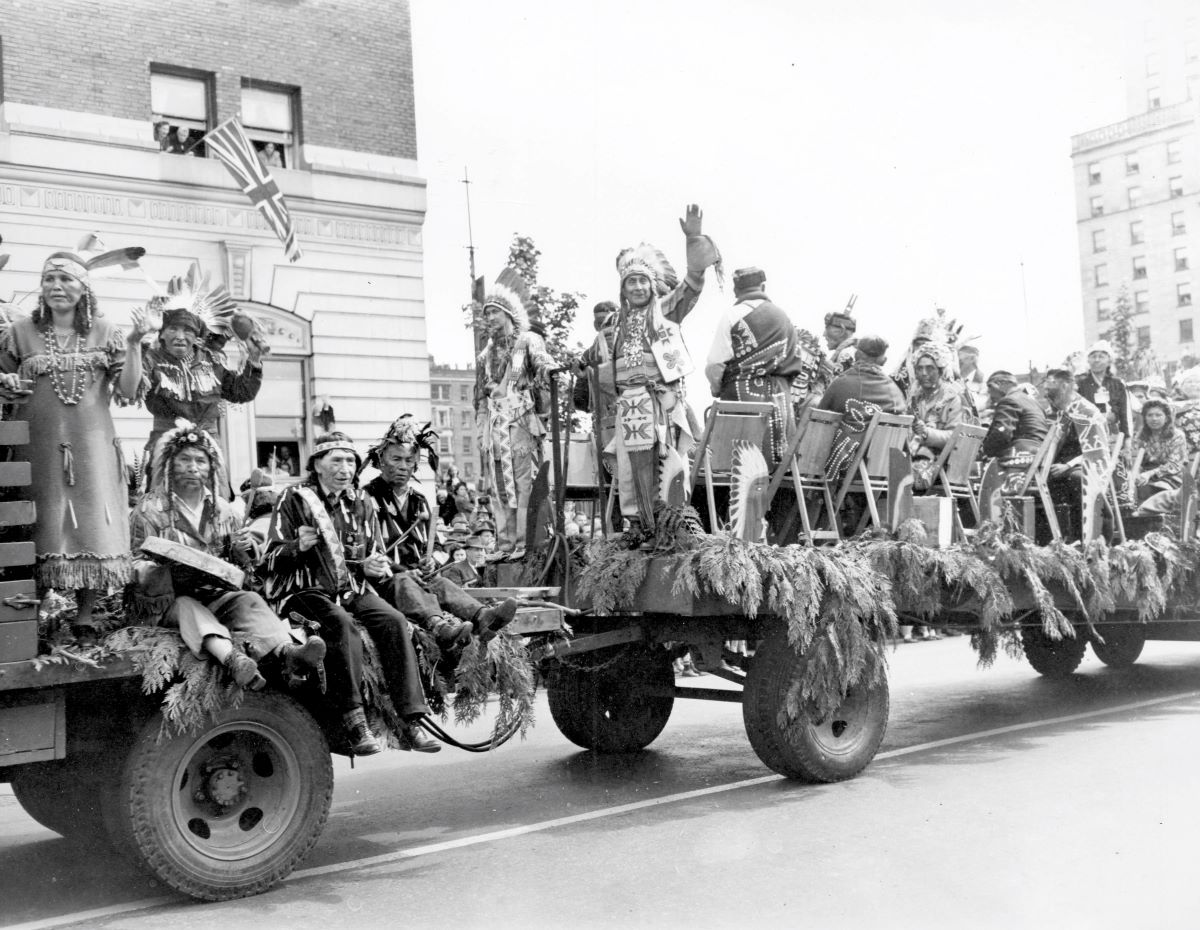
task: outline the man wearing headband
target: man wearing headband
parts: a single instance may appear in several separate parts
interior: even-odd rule
[[[424,698],[417,660],[407,619],[375,593],[372,583],[385,584],[393,572],[382,549],[377,515],[372,502],[355,484],[362,462],[349,437],[340,431],[319,436],[307,464],[308,479],[284,492],[273,515],[264,567],[264,593],[283,615],[293,610],[319,623],[330,653],[327,661],[328,695],[342,714],[351,755],[368,755],[381,750],[368,725],[363,707],[363,644],[354,622],[362,623],[377,648],[390,697],[402,719],[403,749],[436,753],[441,747],[424,733],[418,722],[429,710]]]
[[[852,311],[856,299],[853,295],[843,310],[827,313],[824,318],[824,336],[829,361],[834,376],[846,370],[854,363],[857,323]]]
[[[229,503],[220,496],[219,488],[224,486],[222,451],[210,435],[190,422],[180,421],[176,428],[164,434],[157,445],[150,469],[151,490],[141,499],[130,519],[137,583],[132,593],[132,613],[177,629],[196,657],[206,652],[226,667],[237,684],[257,691],[267,683],[259,669],[274,671],[287,681],[292,675],[306,675],[318,666],[325,653],[325,643],[317,636],[299,646],[287,623],[280,619],[259,595],[246,590],[232,591],[196,583],[183,589],[170,567],[142,557],[140,548],[147,537],[157,537],[193,548],[250,572],[259,557],[259,547],[248,528],[240,524]],[[233,646],[232,633],[243,635],[247,652]]]
[[[367,462],[381,471],[364,489],[378,510],[384,547],[393,575],[382,589],[387,600],[413,622],[430,632],[444,650],[465,645],[473,632],[488,639],[514,617],[518,603],[511,597],[494,607],[487,607],[437,571],[430,545],[430,508],[425,496],[409,487],[424,449],[435,475],[438,463],[437,436],[428,423],[418,429],[407,414],[395,420],[379,443],[368,451]]]
[[[1111,451],[1105,415],[1092,403],[1077,393],[1075,379],[1071,371],[1063,368],[1051,368],[1046,374],[1043,389],[1060,426],[1060,437],[1049,473],[1048,484],[1052,499],[1067,506],[1072,524],[1062,529],[1066,538],[1090,541],[1100,530],[1094,523],[1094,504],[1105,489],[1099,477],[1107,473]]]

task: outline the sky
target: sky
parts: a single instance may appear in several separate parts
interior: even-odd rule
[[[919,320],[941,305],[981,344],[984,369],[1058,362],[1083,339],[1070,136],[1126,118],[1123,27],[1130,4],[1105,0],[909,0],[861,0],[853,4],[752,0],[738,2],[587,0],[412,0],[419,167],[429,187],[424,246],[429,351],[439,362],[468,363],[472,347],[458,311],[469,295],[467,207],[462,173],[470,173],[470,207],[478,273],[491,280],[502,270],[513,233],[531,236],[542,252],[539,284],[585,294],[584,306],[617,297],[616,254],[623,246],[651,241],[683,269],[683,237],[676,222],[689,202],[701,204],[705,227],[723,253],[727,270],[754,264],[767,271],[767,292],[798,324],[819,333],[825,316],[855,293],[859,330],[905,344]],[[732,303],[731,282],[721,293],[710,273],[703,299],[684,325],[684,337],[700,368],[722,311]],[[583,313],[577,333],[590,339],[590,313]]]

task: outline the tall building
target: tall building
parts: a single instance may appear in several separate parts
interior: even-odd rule
[[[1184,356],[1197,354],[1197,322],[1194,301],[1200,228],[1200,21],[1197,16],[1169,3],[1140,8],[1131,36],[1126,75],[1128,116],[1124,121],[1076,135],[1072,139],[1085,337],[1089,344],[1109,330],[1111,315],[1122,290],[1127,294],[1137,344],[1151,348],[1161,363],[1178,363]]]
[[[52,250],[73,249],[85,233],[97,232],[108,248],[139,244],[148,250],[142,266],[160,284],[197,262],[267,329],[272,347],[256,402],[228,409],[223,438],[234,483],[283,447],[302,465],[316,433],[315,400],[328,399],[340,427],[364,444],[380,435],[401,407],[423,418],[430,405],[421,266],[425,187],[417,168],[410,17],[407,0],[391,1],[384,16],[375,0],[324,0],[320,3],[280,3],[275,0],[61,0],[53,4],[9,3],[0,21],[0,233],[12,258],[0,277],[0,298],[12,297],[21,313],[35,306],[42,261]],[[295,264],[220,162],[207,157],[201,134],[236,115],[282,190],[295,221],[303,258]],[[99,272],[92,282],[104,312],[121,325],[152,293],[138,272]],[[150,428],[146,412],[134,406],[116,412],[118,430],[128,452],[140,451]]]
[[[479,477],[479,451],[475,425],[474,396],[476,373],[472,365],[458,366],[435,363],[430,357],[430,398],[433,425],[439,435],[441,466],[456,465],[462,478],[475,484]]]

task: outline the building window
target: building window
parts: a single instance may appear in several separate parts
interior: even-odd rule
[[[1148,292],[1144,291],[1136,291],[1134,294],[1134,313],[1139,314],[1148,313],[1150,309],[1149,305]]]
[[[298,146],[295,135],[296,113],[298,106],[298,90],[244,79],[241,94],[241,119],[247,135],[262,161],[268,168],[275,167],[286,168],[297,167]]]
[[[431,385],[431,400],[436,401],[440,400],[445,401],[450,401],[450,385],[443,383],[435,383]]]
[[[444,436],[439,438],[439,452],[444,455],[451,454],[452,450],[451,441],[449,437]]]
[[[1096,217],[1104,214],[1104,204],[1102,196],[1097,195],[1090,198],[1090,204],[1091,216]]]
[[[1094,286],[1100,287],[1108,285],[1107,270],[1107,264],[1099,264],[1094,267]]]
[[[471,427],[473,420],[473,412],[468,409],[461,411],[461,425],[465,428]]]
[[[1182,148],[1180,140],[1173,140],[1166,143],[1167,164],[1176,164],[1182,162]]]
[[[470,455],[472,451],[472,443],[470,435],[462,436],[462,441],[461,446],[463,455]]]
[[[1133,278],[1136,280],[1146,279],[1148,277],[1145,256],[1135,256],[1132,260]]]
[[[1108,297],[1101,297],[1096,299],[1097,320],[1104,321],[1110,319],[1110,301]]]
[[[1142,196],[1142,191],[1141,187],[1136,185],[1128,188],[1128,203],[1130,208],[1134,208],[1140,203]]]
[[[1095,253],[1104,252],[1106,249],[1106,234],[1104,229],[1093,230],[1092,236],[1093,252]]]
[[[1142,244],[1144,242],[1143,221],[1138,220],[1130,222],[1130,242],[1134,245]]]
[[[1151,347],[1150,329],[1149,325],[1136,328],[1138,349],[1147,349]]]
[[[1173,212],[1171,216],[1172,235],[1174,236],[1186,234],[1187,229],[1186,226],[1185,214],[1182,212]]]
[[[1190,343],[1194,341],[1193,330],[1193,321],[1189,319],[1179,321],[1179,341],[1182,343]]]
[[[210,127],[210,114],[215,110],[214,101],[213,76],[207,73],[152,64],[150,77],[151,95],[151,109],[154,116],[155,136],[162,152],[205,157],[207,148],[201,140]]]
[[[475,469],[474,462],[470,461],[466,461],[462,466],[462,476],[466,479],[472,479],[475,475]]]
[[[254,416],[256,463],[261,468],[274,469],[292,476],[301,476],[304,459],[301,446],[305,441],[307,379],[304,359],[272,356],[262,359],[263,373],[262,385],[254,401]]]
[[[1184,307],[1192,306],[1192,297],[1190,283],[1177,284],[1177,306]]]
[[[1192,63],[1200,61],[1200,43],[1193,39],[1185,40],[1184,47],[1184,57],[1185,63]]]
[[[1126,175],[1136,175],[1140,173],[1140,165],[1137,152],[1126,153],[1125,160]]]
[[[1188,251],[1186,247],[1181,247],[1174,250],[1174,263],[1176,271],[1186,271],[1189,267]]]
[[[1147,90],[1147,107],[1150,111],[1161,107],[1161,90],[1155,86]]]
[[[1088,163],[1087,169],[1088,171],[1089,184],[1093,185],[1101,183],[1101,167],[1099,162]]]
[[[462,384],[460,387],[460,401],[465,403],[471,401],[471,386],[467,384]]]
[[[440,408],[435,411],[437,426],[442,429],[449,427],[449,411],[444,408]]]
[[[1160,73],[1160,56],[1156,53],[1150,53],[1145,56],[1145,72],[1146,76],[1152,76]]]
[[[1182,176],[1169,177],[1169,190],[1171,198],[1175,198],[1182,197],[1184,193]]]

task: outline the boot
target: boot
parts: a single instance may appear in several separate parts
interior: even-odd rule
[[[363,756],[375,754],[381,752],[382,748],[370,729],[366,719],[365,713],[362,707],[355,707],[343,715],[343,723],[345,728],[349,752],[353,756]]]
[[[326,653],[326,643],[318,636],[311,636],[303,645],[289,644],[280,647],[278,654],[282,662],[283,675],[286,679],[307,677],[309,673],[319,668]]]
[[[441,749],[441,744],[431,738],[416,721],[405,722],[402,732],[402,750],[426,753],[438,753]]]
[[[442,616],[430,618],[429,628],[439,646],[443,648],[449,648],[457,646],[465,646],[469,641],[474,629],[473,623],[456,620],[452,620]]]
[[[261,674],[255,661],[244,653],[234,650],[226,658],[223,663],[226,669],[236,684],[249,690],[256,691],[262,690],[266,684],[266,680]]]
[[[509,597],[499,603],[481,608],[475,616],[474,624],[480,638],[485,642],[494,637],[496,633],[514,618],[518,604],[517,599]]]

